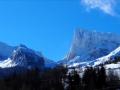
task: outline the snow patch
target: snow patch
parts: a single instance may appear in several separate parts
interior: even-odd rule
[[[11,62],[13,61],[9,58],[7,60],[1,61],[0,62],[0,67],[3,68],[15,67],[16,65],[16,64]]]

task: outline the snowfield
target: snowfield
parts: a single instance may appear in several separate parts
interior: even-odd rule
[[[0,62],[0,67],[3,68],[8,68],[16,66],[16,64],[12,63],[12,61],[9,57],[7,60],[1,61]]]
[[[120,69],[120,63],[116,63],[118,64],[111,64],[105,65],[105,68],[108,69]]]

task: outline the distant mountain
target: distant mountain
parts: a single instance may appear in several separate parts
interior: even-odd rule
[[[58,63],[54,61],[44,57],[45,67],[52,68],[54,68],[57,64]]]
[[[13,52],[12,52],[10,57],[6,60],[4,60],[0,62],[0,67],[2,68],[6,68],[18,66],[22,67],[33,68],[31,67],[43,68],[44,66],[44,60],[42,56],[36,55],[38,54],[34,51],[30,49],[23,45],[18,46]]]
[[[52,67],[56,65],[55,62],[46,58],[39,52],[31,49],[24,45],[14,46],[16,47],[10,46],[8,45],[0,42],[0,57],[1,55],[0,62],[0,67],[3,68],[7,68],[20,67],[27,68],[31,69],[29,68],[34,68],[36,67],[42,69],[40,68],[47,67]]]
[[[115,34],[111,33],[100,32],[92,31],[83,30],[79,29],[74,32],[74,35],[70,50],[69,52],[63,61],[65,63],[70,66],[82,65],[80,66],[88,65],[94,61],[98,61],[99,59],[99,58],[103,57],[102,58],[110,53],[114,52],[114,50],[120,46],[120,35]]]

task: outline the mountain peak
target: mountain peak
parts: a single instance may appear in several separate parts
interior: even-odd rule
[[[17,47],[20,47],[27,48],[27,46],[23,44],[21,44]]]
[[[80,61],[89,60],[93,60],[108,54],[113,50],[119,46],[120,44],[120,35],[115,34],[106,32],[100,32],[80,29],[76,29],[78,30],[75,30],[73,39],[71,47],[69,52],[67,56],[67,59],[70,60],[77,56],[80,56]]]

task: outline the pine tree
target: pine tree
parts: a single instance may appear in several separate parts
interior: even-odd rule
[[[68,83],[69,87],[68,85],[68,90],[80,90],[81,86],[81,79],[78,73],[76,73],[78,72],[74,70],[72,73],[69,73],[68,78]]]
[[[104,66],[103,68],[103,64],[100,68],[100,70],[98,72],[98,82],[97,80],[98,84],[98,88],[102,88],[106,86],[106,72]]]

